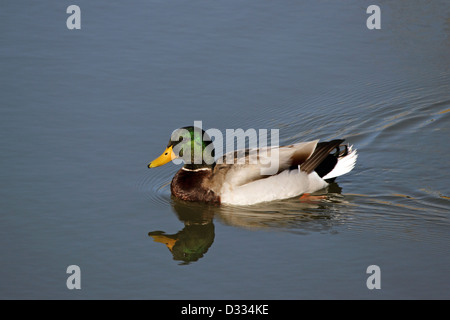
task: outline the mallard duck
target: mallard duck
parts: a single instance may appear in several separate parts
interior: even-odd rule
[[[171,182],[171,192],[174,197],[187,201],[193,201],[220,204],[247,205],[290,198],[309,193],[315,192],[326,187],[329,181],[349,172],[354,168],[357,157],[356,149],[349,145],[343,144],[344,140],[340,139],[324,142],[318,140],[296,143],[291,145],[253,149],[249,149],[228,153],[216,159],[213,141],[202,129],[191,126],[177,129],[173,133],[165,151],[148,165],[149,169],[160,166],[180,157],[185,165],[176,173]]]

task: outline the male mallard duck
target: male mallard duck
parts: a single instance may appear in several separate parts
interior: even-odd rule
[[[357,157],[356,149],[352,150],[352,146],[344,145],[342,139],[319,143],[318,140],[298,143],[286,146],[251,149],[229,153],[214,161],[214,148],[212,140],[203,130],[191,126],[181,128],[174,131],[164,153],[148,165],[149,168],[161,166],[177,158],[182,158],[185,164],[174,176],[171,183],[171,192],[173,196],[182,200],[239,205],[249,205],[264,202],[285,199],[308,193],[314,192],[324,188],[328,185],[328,180],[347,173],[354,168]]]

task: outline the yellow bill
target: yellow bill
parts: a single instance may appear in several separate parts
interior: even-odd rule
[[[178,240],[179,239],[174,239],[170,237],[168,237],[164,235],[151,235],[151,236],[154,240],[156,242],[162,243],[166,245],[170,251],[172,251],[174,246]]]
[[[162,153],[163,154],[151,162],[148,166],[150,168],[158,167],[163,165],[171,161],[177,157],[173,151],[172,148],[172,146],[170,146]]]

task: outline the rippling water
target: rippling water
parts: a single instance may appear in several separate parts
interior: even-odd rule
[[[288,1],[274,2],[139,1],[132,4],[103,5],[81,0],[82,30],[66,30],[66,5],[59,3],[8,4],[0,11],[1,123],[0,239],[2,256],[0,298],[122,298],[171,299],[448,298],[450,200],[448,167],[450,115],[449,5],[444,1],[381,2],[382,30],[369,30],[365,27],[367,2],[325,3]],[[192,204],[170,198],[170,181],[179,167],[172,164],[150,170],[145,165],[163,151],[172,130],[201,119],[204,128],[280,129],[280,144],[317,139],[343,138],[358,149],[358,161],[354,170],[316,194],[321,197],[307,201],[298,198],[247,207]],[[81,266],[82,290],[66,289],[66,267],[73,264]],[[381,268],[381,290],[368,290],[366,267],[375,264]]]

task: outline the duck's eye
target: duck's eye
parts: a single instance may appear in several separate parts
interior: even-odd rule
[[[167,151],[165,154],[166,155],[168,155]]]

